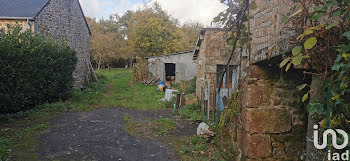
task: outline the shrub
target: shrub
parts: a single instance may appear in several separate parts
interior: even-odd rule
[[[36,105],[46,102],[51,102],[62,99],[66,99],[69,97],[74,80],[73,79],[72,72],[74,71],[77,59],[75,51],[69,48],[66,44],[57,42],[50,38],[46,39],[42,36],[29,32],[31,31],[21,32],[21,27],[12,27],[8,26],[9,30],[5,33],[4,31],[0,31],[0,96],[0,113],[12,113],[34,107]]]

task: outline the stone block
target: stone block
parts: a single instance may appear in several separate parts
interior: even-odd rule
[[[285,147],[286,157],[289,158],[291,159],[289,160],[298,160],[302,154],[305,147],[305,143],[299,142],[287,142],[286,144],[285,142]]]
[[[291,130],[292,121],[291,118],[292,118],[288,110],[284,109],[278,109],[274,108],[266,109],[253,109],[245,108],[243,112],[246,119],[245,126],[246,131],[251,134],[258,133],[280,133],[287,132]]]
[[[284,145],[278,142],[274,142],[273,144],[272,142],[273,150],[273,154],[274,158],[278,158],[282,159],[280,158],[285,158],[285,152]]]
[[[253,65],[249,66],[249,77],[251,78],[255,78],[262,79],[268,77],[268,74],[265,69],[257,65]]]
[[[257,134],[251,135],[247,133],[245,133],[245,135],[244,142],[245,140],[244,152],[248,159],[249,158],[266,158],[272,156],[272,148],[271,143],[270,136],[261,134]]]
[[[261,107],[265,105],[265,106],[270,104],[270,93],[268,89],[264,84],[260,82],[261,83],[248,85],[247,84],[243,85],[242,92],[242,106],[245,107]]]

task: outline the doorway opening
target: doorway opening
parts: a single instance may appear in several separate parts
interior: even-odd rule
[[[165,63],[165,80],[168,81],[172,82],[175,81],[175,75],[176,65],[173,63]]]

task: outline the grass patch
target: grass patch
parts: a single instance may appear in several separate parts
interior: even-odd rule
[[[183,146],[183,147],[179,152],[179,154],[182,160],[190,160],[197,161],[210,160],[221,161],[225,161],[220,152],[214,145],[213,140],[210,143],[206,138],[202,138],[197,136],[193,136],[187,139],[187,144]]]
[[[202,112],[201,114],[200,108],[200,104],[198,103],[194,104],[188,105],[183,106],[177,110],[177,114],[181,116],[183,118],[189,119],[192,120],[205,120],[205,116]]]
[[[172,119],[167,118],[163,118],[158,120],[153,121],[155,126],[153,128],[159,136],[160,135],[168,135],[169,133],[169,131],[177,129],[176,128],[176,123],[171,120]]]
[[[196,91],[196,78],[194,78],[194,79],[186,81],[182,81],[179,83],[173,85],[172,88],[177,89],[182,93],[189,94],[194,94]]]
[[[34,161],[39,160],[39,154],[35,153],[38,147],[39,143],[39,136],[49,128],[49,127],[46,123],[42,122],[43,123],[33,124],[34,125],[26,124],[22,123],[19,127],[17,123],[15,126],[17,127],[3,129],[0,133],[0,160],[5,160],[9,159],[10,160],[19,160]],[[42,119],[46,121],[46,118]]]
[[[10,139],[2,137],[0,137],[0,160],[2,161],[6,161],[10,159],[10,153],[11,149],[10,148],[12,143]]]
[[[157,86],[149,86],[138,83],[133,82],[132,77],[132,73],[127,69],[112,69],[110,70],[104,70],[98,71],[98,74],[105,76],[107,80],[106,82],[110,87],[109,91],[103,99],[102,102],[106,107],[123,107],[145,109],[161,109],[165,108],[164,102],[160,101],[161,98],[164,98],[165,94],[164,92],[157,91]]]
[[[125,116],[124,115],[123,120],[127,122],[131,121],[131,117],[129,116]]]

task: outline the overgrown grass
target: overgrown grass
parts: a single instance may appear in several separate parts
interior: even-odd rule
[[[183,93],[188,94],[194,94],[196,91],[196,78],[194,78],[194,79],[186,81],[182,81],[179,83],[173,85],[172,88],[179,90]]]
[[[170,119],[168,118],[161,118],[163,119],[156,120],[154,121],[155,127],[155,131],[156,131],[158,135],[165,135],[169,134],[170,129],[171,130],[175,130],[176,128],[176,123]]]
[[[19,160],[34,161],[39,160],[39,154],[34,152],[37,150],[39,143],[39,136],[50,127],[44,122],[48,119],[43,118],[44,121],[39,122],[37,119],[35,124],[26,123],[21,126],[17,126],[15,127],[2,129],[0,132],[0,160]]]
[[[205,120],[205,116],[202,112],[201,114],[200,108],[200,104],[198,103],[194,104],[188,105],[183,106],[177,110],[177,114],[181,116],[183,118],[189,119],[192,120]]]
[[[138,83],[134,83],[132,79],[132,73],[127,69],[114,69],[110,70],[102,70],[97,73],[104,75],[107,79],[107,86],[109,87],[109,91],[106,96],[103,100],[103,104],[107,107],[124,107],[146,109],[160,109],[165,108],[164,102],[160,101],[161,98],[164,98],[165,95],[164,92],[157,91],[157,86],[148,86]]]
[[[184,145],[182,149],[179,153],[182,160],[205,161],[208,160],[222,161],[225,161],[220,152],[214,144],[214,140],[209,141],[207,140],[209,139],[196,136],[193,136],[187,139],[187,145]]]
[[[0,159],[1,161],[5,161],[9,160],[10,156],[10,150],[11,152],[10,148],[12,144],[11,140],[7,138],[3,137],[0,137]]]

